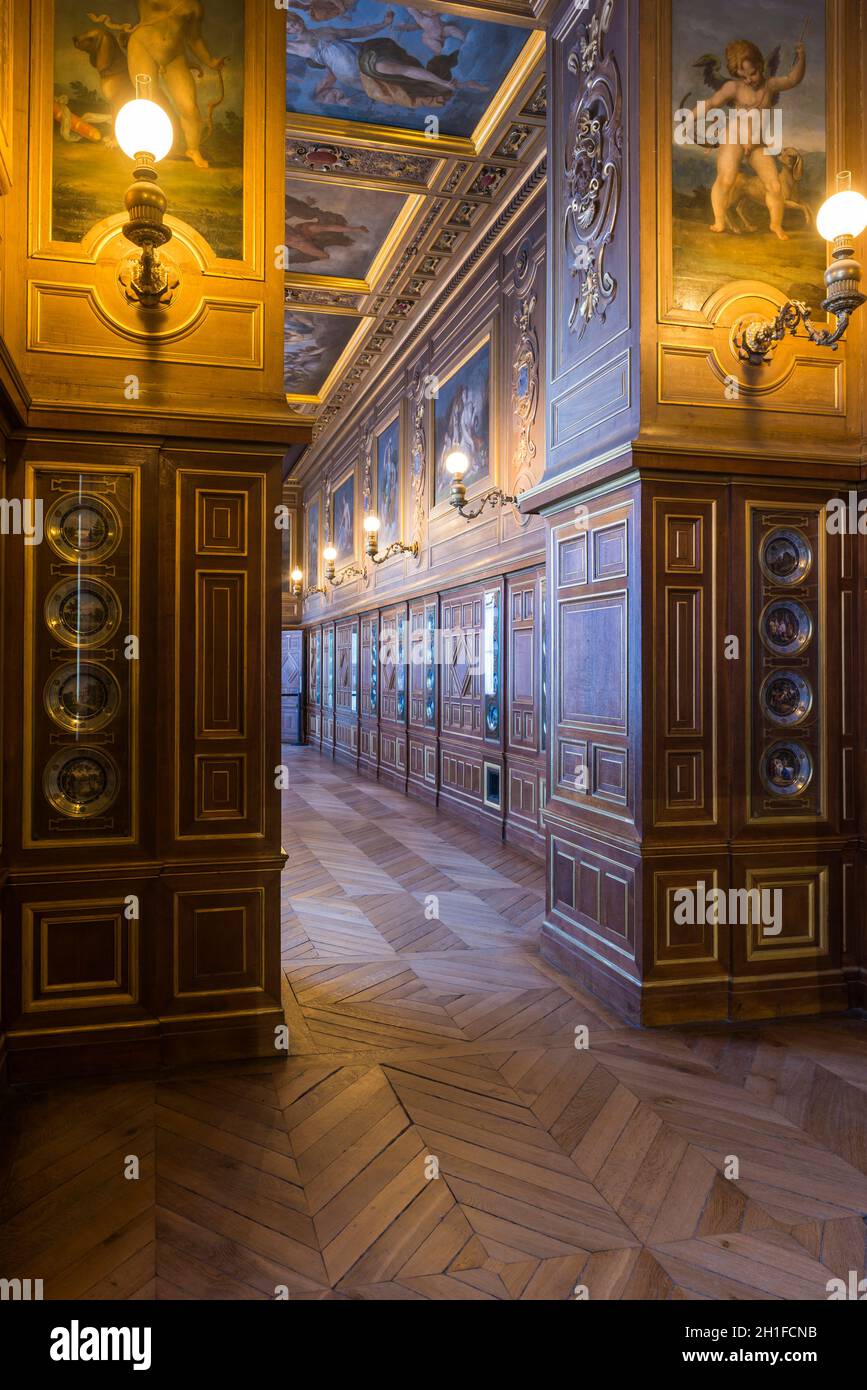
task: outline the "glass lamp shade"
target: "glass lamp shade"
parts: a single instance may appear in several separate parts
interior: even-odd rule
[[[380,520],[377,515],[372,514],[365,517],[363,525],[366,532],[373,534],[377,532],[380,528]]]
[[[115,123],[115,136],[122,150],[131,159],[142,153],[149,154],[156,162],[162,159],[171,151],[174,135],[171,120],[163,108],[151,100],[138,98],[126,103],[119,111]]]
[[[448,473],[459,479],[467,472],[470,466],[470,462],[467,456],[463,451],[455,449],[450,452],[445,460],[445,467]]]
[[[337,549],[333,546],[326,546],[323,552],[323,557],[326,562],[333,563],[337,558]]]
[[[301,569],[296,567],[291,572],[291,579],[294,584],[301,584],[303,577],[303,573]]]
[[[849,189],[834,194],[827,199],[818,211],[816,223],[819,232],[829,243],[841,236],[857,237],[867,225],[867,198],[855,191]]]

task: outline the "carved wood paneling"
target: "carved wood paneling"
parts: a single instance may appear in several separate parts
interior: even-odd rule
[[[266,700],[265,651],[264,529],[266,522],[265,475],[222,473],[218,481],[201,469],[182,467],[176,473],[177,504],[176,675],[175,727],[176,749],[177,839],[265,836],[265,771],[261,738]],[[180,651],[190,633],[195,661],[184,662]]]

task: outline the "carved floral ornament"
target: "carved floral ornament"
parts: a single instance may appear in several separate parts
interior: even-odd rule
[[[425,422],[427,395],[426,391],[430,378],[419,365],[414,374],[411,385],[411,414],[412,425],[410,451],[413,503],[412,538],[420,546],[416,559],[418,564],[424,534],[426,515],[426,445]]]
[[[512,361],[512,380],[511,403],[518,434],[512,465],[514,491],[519,494],[533,486],[537,480],[536,473],[537,448],[533,436],[539,397],[539,343],[533,320],[537,299],[534,288],[536,265],[531,256],[529,246],[526,242],[520,249],[516,261],[514,284],[519,300],[512,317],[519,334]],[[522,527],[529,522],[529,516],[514,508],[515,518]]]
[[[617,294],[617,281],[605,268],[604,260],[618,214],[621,191],[623,130],[622,125],[622,92],[619,68],[614,56],[604,54],[604,39],[609,27],[615,0],[604,0],[600,8],[584,28],[577,48],[568,56],[567,70],[578,77],[578,90],[569,112],[565,160],[566,200],[564,234],[572,275],[578,277],[577,289],[569,317],[569,328],[578,331],[579,340],[596,314],[604,322],[607,309]]]

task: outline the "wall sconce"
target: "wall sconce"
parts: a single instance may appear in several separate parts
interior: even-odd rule
[[[290,576],[293,597],[300,597],[302,593],[303,573],[301,569],[297,567],[292,570]]]
[[[746,325],[741,333],[733,335],[732,341],[740,360],[754,367],[769,362],[772,348],[789,332],[795,337],[798,324],[803,323],[807,338],[816,344],[835,350],[844,333],[852,314],[866,299],[860,291],[861,265],[854,257],[854,242],[867,225],[867,198],[851,189],[851,172],[845,171],[837,175],[837,191],[824,202],[817,215],[816,224],[820,234],[833,245],[833,261],[824,274],[827,295],[821,306],[826,312],[835,316],[837,323],[834,329],[817,330],[811,322],[809,306],[800,301],[787,301],[773,320],[756,320]]]
[[[150,98],[151,78],[140,74],[136,79],[136,98],[126,103],[119,111],[115,123],[115,135],[120,148],[134,161],[133,182],[123,198],[130,218],[123,228],[125,237],[141,250],[141,254],[128,277],[120,277],[127,300],[149,308],[169,305],[180,280],[170,277],[156,250],[171,239],[173,231],[163,222],[168,200],[157,184],[156,162],[165,157],[171,148],[174,137],[171,121],[165,110]]]
[[[324,576],[334,587],[338,587],[352,578],[365,576],[366,571],[363,565],[353,564],[344,569],[339,576],[335,577],[335,567],[337,556],[337,549],[332,545],[328,545],[323,552],[323,557],[325,564]]]
[[[508,504],[517,505],[520,495],[515,496],[506,494],[499,488],[490,489],[480,497],[478,505],[474,510],[468,510],[465,505],[466,497],[466,489],[462,481],[464,475],[470,467],[470,461],[464,452],[453,448],[445,458],[445,467],[452,479],[449,497],[450,505],[468,520],[473,519],[480,515],[486,505],[501,506]]]
[[[378,552],[378,534],[381,525],[380,520],[375,514],[370,514],[365,519],[363,524],[366,535],[366,555],[374,564],[379,565],[396,555],[403,553],[407,553],[418,556],[418,541],[413,541],[410,545],[399,541],[392,542],[382,553]]]

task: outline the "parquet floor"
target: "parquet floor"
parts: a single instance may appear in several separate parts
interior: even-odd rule
[[[864,1273],[867,1199],[867,1021],[835,1020],[724,1030],[642,1031],[630,1029],[539,957],[537,939],[545,901],[540,866],[454,821],[302,750],[287,750],[294,777],[285,805],[284,967],[294,1053],[282,1062],[226,1065],[153,1079],[80,1082],[12,1092],[4,1101],[0,1175],[0,1276],[43,1278],[46,1298],[263,1299],[284,1288],[292,1299],[569,1299],[583,1285],[592,1299],[825,1299],[828,1279]],[[123,1177],[124,1160],[133,1153],[141,1162],[137,1180]],[[579,1026],[589,1028],[589,1048],[574,1046]]]

